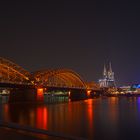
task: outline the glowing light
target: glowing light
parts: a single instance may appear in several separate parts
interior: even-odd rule
[[[87,96],[90,96],[91,92],[91,90],[87,90]]]
[[[44,95],[43,88],[38,88],[37,91],[37,100],[39,101],[43,101],[44,99]]]
[[[27,77],[24,79],[29,80],[29,78]]]
[[[41,92],[43,91],[43,88],[39,88],[38,91]]]
[[[71,93],[69,90],[68,95],[70,98]]]

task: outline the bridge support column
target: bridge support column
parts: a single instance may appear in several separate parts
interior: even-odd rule
[[[30,89],[23,89],[19,88],[17,89],[12,89],[10,92],[9,98],[9,102],[32,102],[37,100],[37,89],[34,88]]]
[[[71,90],[70,95],[71,96],[69,96],[71,100],[80,100],[88,98],[87,97],[86,91],[85,90],[81,90],[77,89],[79,90]]]

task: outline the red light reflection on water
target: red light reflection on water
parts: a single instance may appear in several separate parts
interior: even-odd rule
[[[92,126],[93,120],[93,108],[92,99],[90,99],[87,101],[88,107],[88,116],[90,124],[90,126]]]
[[[110,124],[115,125],[117,126],[118,122],[118,107],[117,109],[118,103],[118,98],[116,97],[110,97],[108,100],[108,110],[109,108],[108,115],[108,119],[110,120]]]
[[[3,117],[4,121],[8,121],[9,119],[9,108],[8,104],[5,104],[4,107],[3,111],[4,111]]]
[[[85,102],[87,105],[87,114],[89,126],[89,136],[92,137],[93,136],[94,126],[93,121],[94,123],[94,112],[93,114],[94,110],[93,100],[91,99],[86,100]]]
[[[9,107],[7,103],[4,107],[4,110],[7,114],[9,111]]]
[[[37,112],[36,116],[37,114],[36,123],[37,128],[46,129],[48,129],[48,121],[47,123],[48,119],[48,113],[47,108],[43,107],[45,108],[39,107],[37,108]]]

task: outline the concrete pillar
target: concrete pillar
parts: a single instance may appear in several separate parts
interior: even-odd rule
[[[32,102],[37,100],[37,90],[35,89],[23,89],[20,88],[16,89],[12,89],[10,92],[9,98],[9,102]]]

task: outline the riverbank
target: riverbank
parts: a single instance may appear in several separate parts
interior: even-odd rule
[[[70,135],[68,135],[64,133],[63,134],[61,133],[54,132],[42,129],[34,128],[27,126],[20,125],[15,123],[9,123],[0,121],[0,127],[3,131],[7,133],[7,134],[5,138],[3,136],[5,135],[2,135],[2,137],[6,140],[8,139],[9,140],[10,136],[11,135],[17,139],[19,138],[17,137],[25,137],[26,135],[26,140],[33,140],[30,138],[33,138],[35,140],[41,139],[54,140],[68,140],[66,139],[73,140],[85,140],[84,138],[72,136]],[[10,133],[7,131],[11,130]],[[1,133],[0,132],[0,136],[1,138]]]
[[[7,140],[11,139],[18,140],[45,140],[43,139],[48,140],[67,140],[65,139],[64,139],[56,137],[49,136],[45,135],[45,136],[43,135],[35,134],[28,132],[21,131],[13,129],[2,127],[0,127],[0,139],[3,140]]]
[[[11,140],[9,139],[20,140],[18,139],[22,140],[26,140],[24,139],[29,140],[39,140],[41,139],[33,136],[27,135],[26,135],[22,133],[17,132],[14,130],[7,128],[1,127],[0,130],[0,139],[3,140]]]

